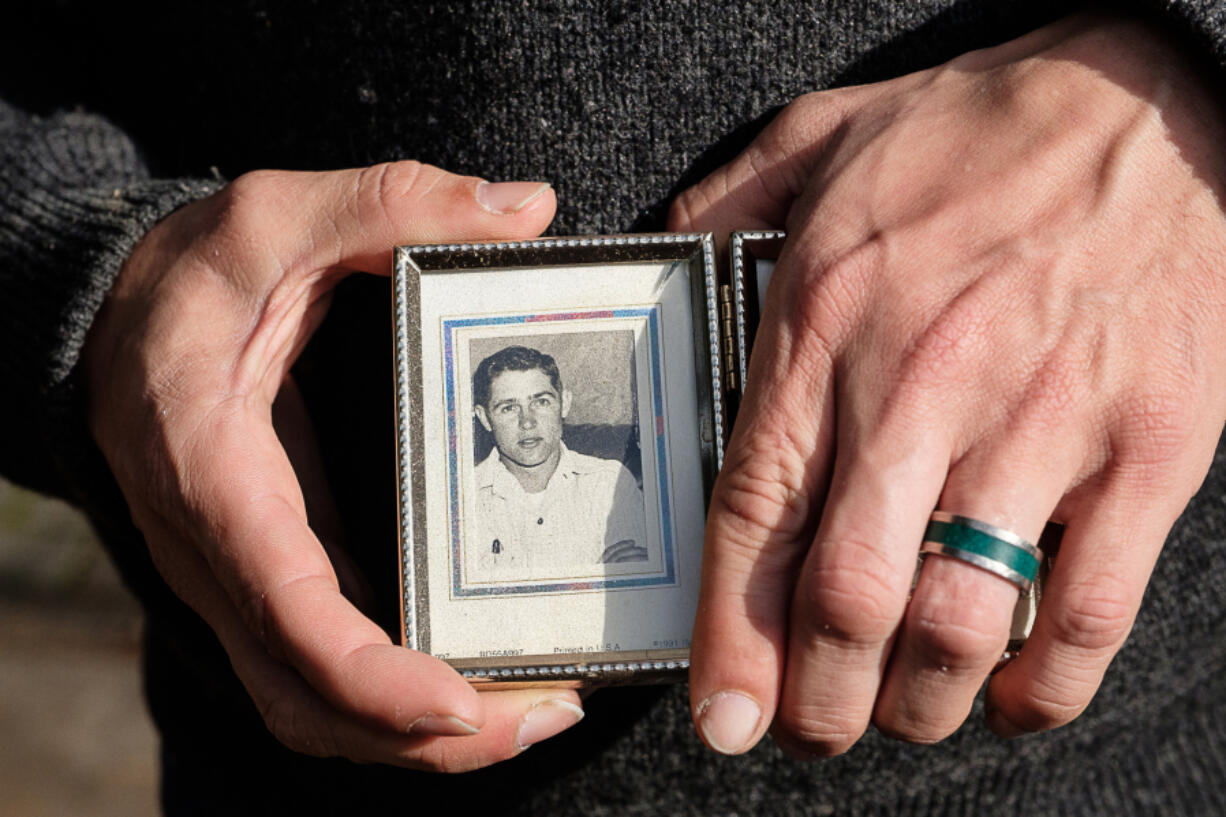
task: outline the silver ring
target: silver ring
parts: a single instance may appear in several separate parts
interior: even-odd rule
[[[930,530],[933,522],[962,526],[1019,551],[1005,551],[1012,561],[1023,560],[1019,553],[1038,557],[1037,568],[1030,581],[1006,564],[950,545],[943,541],[929,541],[927,530],[920,553],[938,553],[962,560],[1007,579],[1019,587],[1019,598],[1014,610],[1008,646],[996,663],[992,673],[999,671],[1018,655],[1029,635],[1042,599],[1044,581],[1061,543],[1064,525],[1052,521],[1047,522],[1036,547],[1015,533],[981,521],[937,510],[930,518]],[[942,540],[949,537],[937,536]]]
[[[1036,546],[1012,531],[975,519],[937,510],[931,516],[920,549],[922,553],[936,553],[961,560],[1006,579],[1016,585],[1023,594],[1029,592],[1044,556]]]

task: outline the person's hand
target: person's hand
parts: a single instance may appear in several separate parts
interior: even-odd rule
[[[337,576],[352,577],[335,545],[340,536],[304,407],[289,377],[290,366],[325,313],[330,289],[353,270],[387,273],[394,244],[536,237],[552,219],[556,200],[547,184],[488,184],[409,161],[356,170],[321,173],[258,172],[241,177],[215,195],[177,211],[149,232],[128,260],[87,341],[84,360],[91,426],[164,579],[215,631],[268,727],[286,746],[306,753],[456,772],[498,762],[582,718],[578,697],[565,690],[476,693],[457,673],[437,659],[396,646],[340,592]]]
[[[606,547],[601,556],[601,563],[623,563],[637,561],[645,561],[650,557],[647,548],[638,544],[633,540],[621,540],[611,545]]]
[[[947,556],[929,556],[908,604],[917,551],[934,508],[978,519],[1036,541],[1049,517],[1068,525],[1031,636],[1018,658],[990,678],[987,724],[1005,737],[1071,722],[1087,705],[1129,630],[1164,537],[1206,474],[1226,413],[1226,231],[1220,198],[1226,135],[1217,102],[1171,44],[1135,22],[1081,17],[896,81],[803,96],[785,109],[741,156],[677,199],[669,226],[682,230],[788,229],[754,346],[744,399],[711,502],[690,676],[693,716],[707,745],[726,754],[746,751],[769,729],[783,749],[806,756],[842,753],[873,723],[885,734],[917,742],[938,741],[959,727],[1006,644],[1017,588],[1004,579]]]

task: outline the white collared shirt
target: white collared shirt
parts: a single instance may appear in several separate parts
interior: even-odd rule
[[[477,518],[466,535],[466,580],[473,582],[575,578],[601,576],[607,548],[627,541],[647,550],[644,498],[629,470],[619,461],[575,453],[562,444],[558,465],[542,492],[529,494],[503,463],[496,448],[475,470]]]

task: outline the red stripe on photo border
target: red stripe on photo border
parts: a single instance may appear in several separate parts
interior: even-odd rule
[[[603,310],[601,311],[591,311],[579,312],[557,313],[545,315],[537,315],[529,316],[525,319],[524,323],[547,322],[561,320],[586,319],[597,318],[611,318],[616,316],[613,310]]]

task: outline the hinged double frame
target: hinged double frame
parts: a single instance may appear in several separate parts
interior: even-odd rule
[[[397,247],[393,275],[403,644],[447,661],[474,684],[486,688],[678,681],[688,668],[690,635],[697,599],[706,504],[746,379],[761,306],[786,234],[755,230],[731,234],[727,279],[720,281],[710,234],[652,234]],[[1010,651],[1016,650],[1032,625],[1043,585],[1040,579],[1016,607]]]

